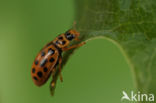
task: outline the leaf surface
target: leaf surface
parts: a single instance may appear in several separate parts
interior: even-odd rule
[[[156,1],[154,0],[77,0],[76,2],[75,0],[76,10],[76,28],[80,33],[81,37],[81,41],[79,42],[91,40],[95,38],[104,38],[109,40],[119,47],[121,51],[125,57],[130,66],[130,68],[133,72],[132,71],[132,75],[134,78],[134,83],[137,89],[138,90],[144,93],[151,93],[156,94],[156,79],[155,81],[156,75],[156,20]],[[63,65],[66,63],[69,57],[73,52],[75,49],[72,50],[67,52],[65,52],[63,58]],[[55,76],[54,81],[56,81],[58,76],[58,71]],[[51,88],[53,94],[55,86],[54,88]],[[75,45],[75,42],[71,43]]]

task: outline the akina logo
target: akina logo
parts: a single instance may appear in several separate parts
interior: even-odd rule
[[[125,100],[130,101],[148,101],[153,102],[154,100],[154,94],[143,94],[140,92],[134,93],[132,90],[129,96],[125,91],[122,91],[123,97],[122,95],[121,101],[127,101]]]

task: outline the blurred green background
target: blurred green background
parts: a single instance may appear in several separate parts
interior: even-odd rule
[[[118,47],[117,48],[114,44],[107,40],[102,39],[98,39],[87,42],[87,44],[79,49],[72,55],[67,64],[64,68],[63,73],[64,82],[62,83],[58,80],[54,98],[50,96],[49,85],[51,78],[44,86],[40,87],[35,86],[32,82],[30,72],[33,61],[36,55],[41,48],[48,42],[52,40],[59,34],[64,32],[69,29],[72,25],[74,21],[75,9],[75,5],[74,0],[9,0],[5,1],[1,0],[0,7],[0,55],[0,103],[105,103],[119,103],[122,96],[122,91],[124,90],[127,92],[134,90],[134,86],[133,79],[131,75],[131,71],[126,61]]]

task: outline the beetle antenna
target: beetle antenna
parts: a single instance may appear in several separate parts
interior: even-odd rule
[[[74,21],[73,24],[73,29],[76,30],[76,21]]]

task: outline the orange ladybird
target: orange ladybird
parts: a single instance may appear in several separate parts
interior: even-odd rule
[[[35,59],[31,69],[31,74],[33,81],[37,86],[41,86],[41,85],[45,84],[45,83],[48,79],[51,74],[53,77],[56,70],[57,66],[59,66],[59,70],[60,80],[63,81],[63,79],[61,73],[62,54],[62,52],[75,48],[79,47],[85,44],[85,42],[81,42],[80,44],[74,45],[73,45],[69,47],[70,42],[73,40],[79,41],[78,36],[79,38],[80,33],[75,30],[69,30],[65,33],[61,34],[52,41],[45,46],[38,54]],[[52,81],[51,83],[51,87],[53,85]]]

